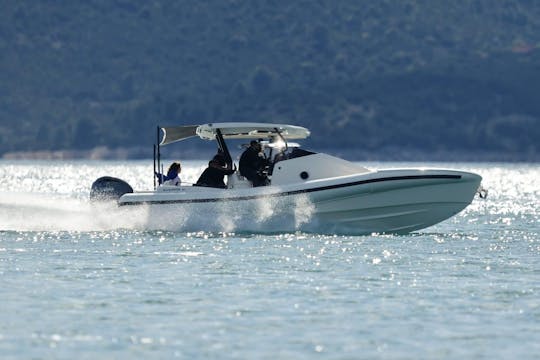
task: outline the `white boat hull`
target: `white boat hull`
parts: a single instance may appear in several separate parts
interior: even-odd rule
[[[449,218],[458,213],[470,204],[474,197],[479,186],[481,179],[478,175],[461,172],[453,172],[451,177],[439,177],[444,174],[419,175],[415,177],[410,175],[397,176],[383,177],[379,181],[367,184],[362,184],[348,188],[346,193],[339,195],[333,194],[326,199],[314,199],[317,215],[321,221],[327,224],[335,224],[339,229],[362,233],[406,233],[431,226]]]
[[[471,203],[480,184],[481,177],[471,173],[447,170],[426,170],[405,169],[370,172],[315,180],[294,184],[253,188],[225,189],[214,189],[195,187],[186,187],[166,189],[161,191],[126,194],[120,198],[119,205],[150,205],[151,210],[169,205],[190,207],[190,216],[230,217],[232,222],[239,217],[248,217],[261,210],[269,212],[269,217],[285,214],[289,217],[302,216],[291,223],[293,228],[278,229],[264,228],[272,232],[283,230],[300,230],[339,233],[367,234],[372,233],[396,233],[401,234],[428,227],[444,220],[458,213]],[[170,214],[176,213],[170,209],[166,212]]]

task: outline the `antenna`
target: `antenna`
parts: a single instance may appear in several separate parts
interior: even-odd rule
[[[157,142],[157,165],[158,171],[160,168],[160,156],[161,158],[160,149],[160,127],[158,124],[157,129],[157,133],[156,131],[157,138],[156,136]]]
[[[156,171],[156,144],[154,144],[153,147],[153,172],[154,170],[153,176],[154,190],[156,190],[156,175],[155,177]]]

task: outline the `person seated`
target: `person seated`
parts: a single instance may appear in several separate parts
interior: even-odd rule
[[[233,174],[236,170],[231,168],[229,164],[227,164],[223,155],[217,153],[209,163],[207,168],[203,172],[197,181],[195,186],[202,186],[220,188],[226,188],[224,180],[224,176]]]
[[[263,156],[261,144],[257,141],[254,140],[250,142],[250,146],[244,151],[240,158],[239,167],[240,174],[246,178],[252,183],[254,187],[268,185],[268,180],[266,176],[263,172],[268,164],[268,162]]]
[[[181,184],[181,180],[179,176],[179,175],[181,171],[181,166],[180,162],[173,162],[170,166],[167,172],[167,176],[160,173],[156,172],[155,173],[156,176],[160,185],[165,185],[180,186]]]

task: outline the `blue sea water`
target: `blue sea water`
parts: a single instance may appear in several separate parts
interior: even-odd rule
[[[352,359],[375,358],[408,359],[540,359],[540,164],[471,163],[449,164],[371,163],[367,167],[441,167],[468,170],[481,174],[489,195],[485,201],[478,198],[462,213],[436,226],[404,236],[385,235],[353,236],[286,231],[245,232],[245,219],[200,218],[196,226],[183,224],[179,215],[178,228],[159,229],[148,225],[142,213],[119,214],[112,209],[94,208],[87,201],[90,185],[98,176],[109,175],[125,178],[136,190],[152,188],[152,164],[147,161],[108,162],[0,161],[0,359],[122,359],[126,358],[313,359]],[[183,181],[194,182],[205,163],[187,160],[183,167]]]

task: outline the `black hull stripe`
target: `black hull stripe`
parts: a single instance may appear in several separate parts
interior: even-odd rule
[[[324,186],[315,188],[291,191],[272,194],[265,194],[248,196],[224,198],[201,199],[177,200],[145,201],[141,201],[125,203],[119,203],[120,206],[137,205],[169,204],[190,203],[226,202],[231,201],[253,200],[263,198],[279,197],[328,190],[340,188],[380,182],[406,180],[440,179],[461,179],[462,175],[411,175],[409,176],[400,176],[370,179],[340,184]]]

